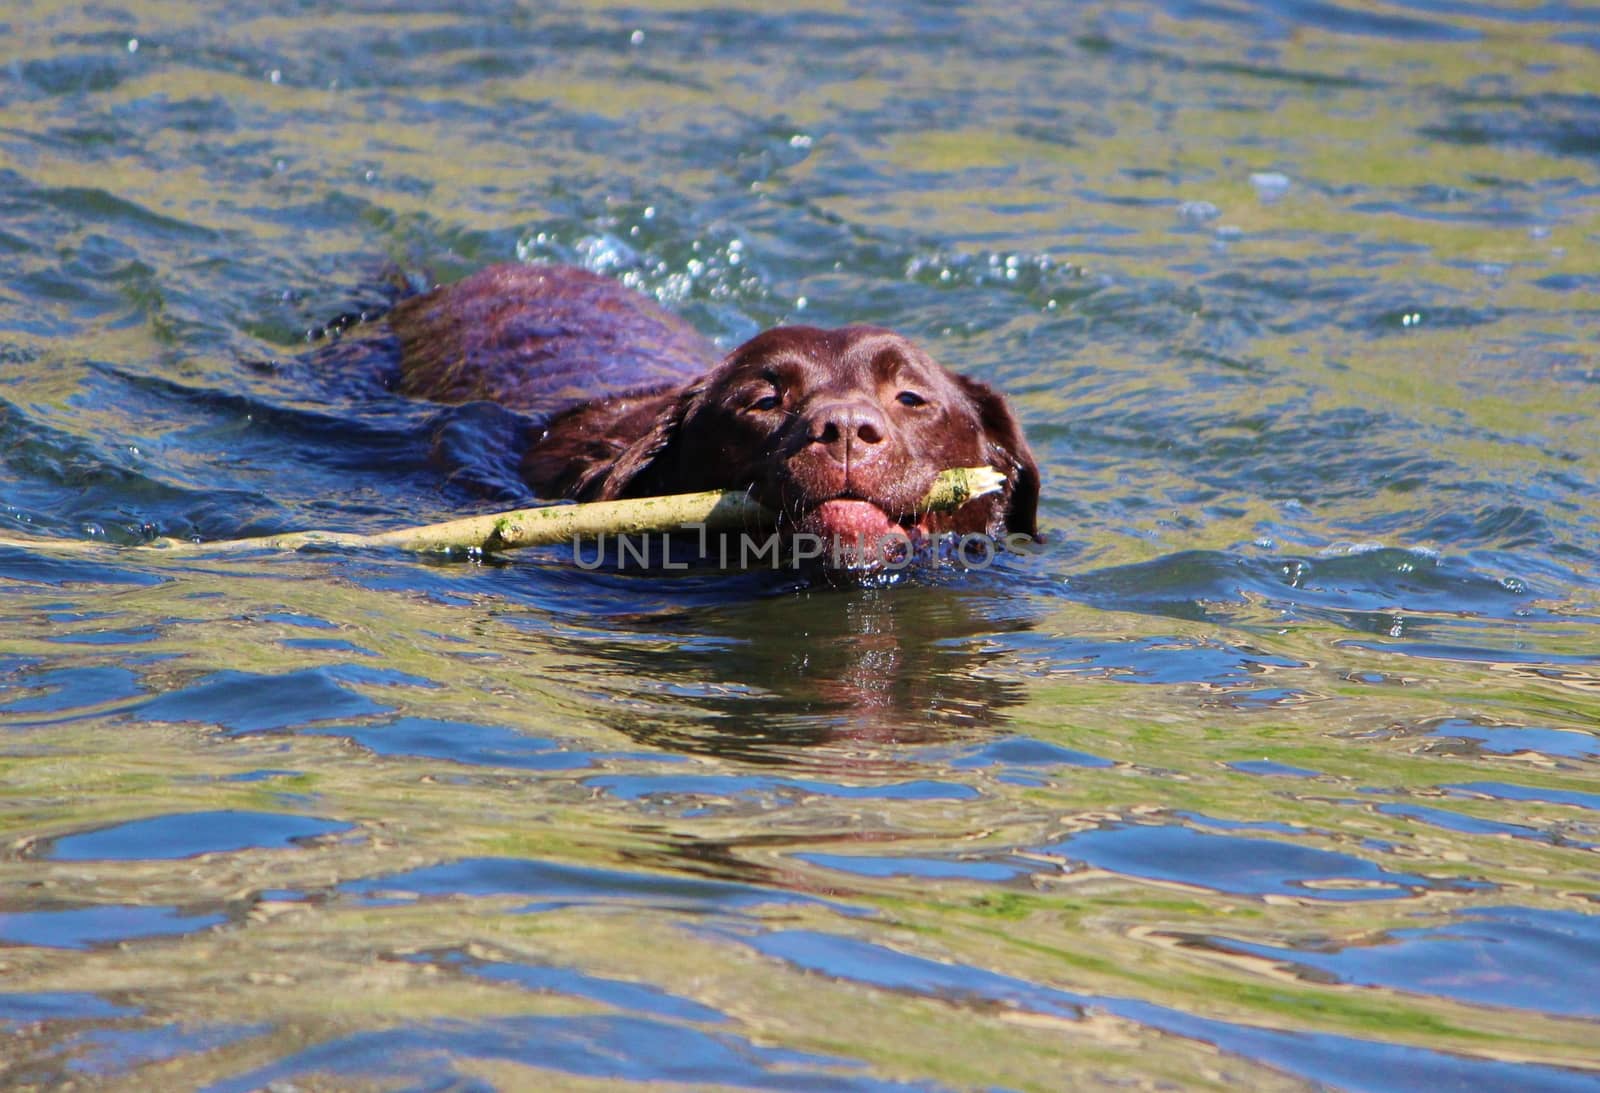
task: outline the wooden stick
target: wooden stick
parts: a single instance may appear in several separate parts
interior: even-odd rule
[[[772,526],[773,513],[741,491],[710,492],[580,504],[556,504],[371,534],[313,530],[253,538],[204,542],[160,538],[125,549],[186,554],[232,553],[250,551],[294,551],[310,547],[391,548],[420,553],[491,552],[564,543],[605,534],[632,535],[669,531],[689,526],[721,531]],[[1003,488],[1004,476],[988,466],[942,471],[922,503],[927,511],[947,511]],[[27,550],[78,553],[118,549],[104,542],[29,537],[0,539],[0,546]]]

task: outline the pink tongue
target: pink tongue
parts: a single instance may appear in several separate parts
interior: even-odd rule
[[[899,528],[880,508],[869,502],[854,500],[831,500],[819,505],[802,520],[799,530],[819,535],[825,539],[844,539],[853,542],[864,537],[870,545]]]

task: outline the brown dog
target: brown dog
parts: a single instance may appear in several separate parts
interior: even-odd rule
[[[1016,420],[1002,397],[983,383],[946,371],[908,340],[888,330],[858,325],[833,331],[796,325],[767,330],[717,361],[715,349],[678,318],[614,281],[570,267],[498,266],[396,305],[387,319],[401,349],[401,391],[441,402],[494,401],[513,410],[553,413],[521,460],[521,474],[537,495],[598,501],[716,489],[745,490],[779,514],[782,530],[853,541],[894,535],[1034,533],[1039,482],[1037,468]],[[1005,476],[1004,490],[947,513],[920,512],[918,503],[944,468],[990,465]]]

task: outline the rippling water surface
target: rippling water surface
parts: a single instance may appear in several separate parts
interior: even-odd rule
[[[1392,0],[815,5],[298,3],[12,4],[0,17],[0,538],[0,1065],[7,1087],[123,1083],[144,1088],[505,1088],[646,1082],[817,1089],[1145,1087],[1600,1088],[1600,652],[1600,15],[1583,4]],[[406,402],[318,372],[307,332],[382,303],[386,269],[438,280],[509,259],[575,261],[648,291],[727,345],[777,321],[889,324],[1012,395],[1045,470],[1044,550],[977,571],[929,570],[889,587],[805,588],[769,574],[585,572],[557,549],[480,564],[344,553],[176,557],[119,548],[156,534],[212,539],[315,526],[378,530],[527,500],[469,455],[493,416]],[[29,537],[107,545],[82,554],[26,545]],[[440,473],[438,446],[458,446],[462,474]]]

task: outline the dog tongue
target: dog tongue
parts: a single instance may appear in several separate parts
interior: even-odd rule
[[[821,536],[825,539],[843,539],[853,542],[864,538],[869,546],[876,545],[878,540],[898,530],[898,525],[877,506],[867,501],[837,499],[821,503],[801,521],[800,530]]]

